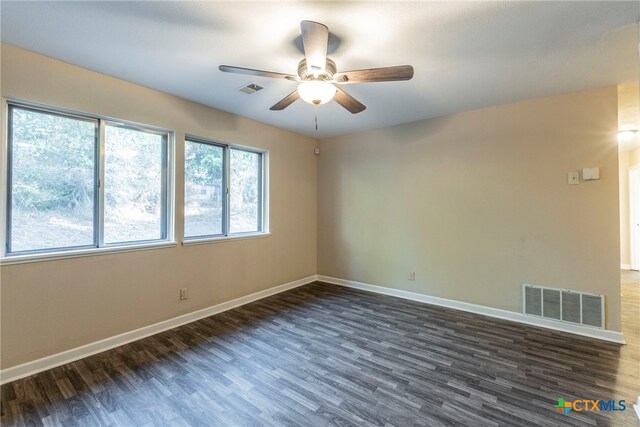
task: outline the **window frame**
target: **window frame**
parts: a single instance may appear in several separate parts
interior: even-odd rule
[[[7,102],[7,133],[6,184],[6,199],[4,208],[5,218],[3,256],[8,257],[24,255],[41,254],[78,250],[92,249],[97,247],[98,237],[97,226],[99,213],[98,208],[99,191],[97,186],[99,181],[98,169],[100,153],[99,134],[98,135],[99,120],[82,115],[74,114],[66,112],[54,111],[42,108],[35,108],[30,105],[23,105],[13,102]],[[13,176],[13,117],[12,113],[15,108],[37,113],[42,113],[59,117],[69,118],[94,123],[93,162],[94,160],[93,187],[93,209],[92,228],[93,242],[89,245],[79,245],[73,246],[11,251],[12,219],[13,215],[12,210]]]
[[[169,154],[170,150],[169,141],[171,132],[154,128],[143,127],[119,120],[104,119],[100,121],[101,126],[100,149],[102,154],[100,166],[101,176],[100,180],[101,184],[99,188],[100,196],[100,224],[99,239],[100,247],[118,247],[127,245],[146,244],[151,244],[156,242],[169,240],[169,226],[168,219],[171,215],[169,213],[173,204],[169,195]],[[161,238],[111,243],[105,243],[104,238],[104,209],[105,205],[104,198],[105,181],[104,172],[106,171],[105,160],[105,142],[106,144],[105,130],[107,126],[111,126],[116,127],[163,136],[161,151],[162,168],[161,191],[161,202],[164,208],[161,214]]]
[[[194,143],[203,144],[220,148],[223,150],[223,162],[222,185],[224,194],[222,206],[221,223],[221,233],[217,234],[212,234],[193,236],[186,236],[186,214],[184,214],[184,205],[183,208],[183,238],[185,241],[189,240],[200,240],[221,238],[226,236],[225,232],[228,228],[228,204],[227,200],[229,195],[229,177],[227,173],[227,165],[229,154],[228,145],[219,142],[191,136],[189,135],[185,135],[184,144],[185,152],[183,170],[186,170],[186,151],[187,143]],[[186,187],[187,181],[185,172],[184,177],[184,190],[185,200],[183,204],[186,204]]]
[[[97,254],[172,246],[176,246],[175,237],[174,210],[175,200],[175,132],[168,129],[100,115],[76,111],[70,109],[12,98],[4,98],[6,131],[3,135],[5,159],[3,163],[2,185],[6,190],[2,203],[2,219],[5,223],[0,228],[3,232],[0,259],[1,265],[43,260],[95,255]],[[93,230],[93,243],[90,245],[11,251],[13,147],[13,112],[15,108],[46,114],[91,122],[95,123],[94,159]],[[104,237],[105,126],[112,125],[155,134],[164,135],[162,147],[162,192],[161,235],[159,239],[104,244]]]
[[[229,161],[227,167],[229,177],[228,180],[229,185],[227,189],[227,204],[230,206],[230,200],[231,169],[230,164],[231,154],[231,150],[235,150],[247,152],[260,155],[258,175],[258,220],[258,230],[254,231],[240,232],[230,233],[230,227],[231,223],[230,216],[230,207],[228,209],[228,215],[229,215],[227,223],[229,227],[227,230],[229,236],[246,235],[262,233],[264,232],[264,226],[263,222],[264,212],[263,202],[264,194],[264,157],[263,153],[254,149],[249,149],[245,147],[233,146],[229,146]]]
[[[228,143],[192,135],[185,134],[185,153],[187,142],[200,143],[223,148],[223,190],[225,194],[222,210],[222,234],[211,235],[186,236],[186,215],[184,215],[182,245],[196,244],[220,241],[270,236],[268,218],[268,150]],[[260,155],[258,177],[258,230],[252,231],[230,233],[230,204],[231,170],[230,166],[231,158],[231,150],[239,150]],[[186,186],[186,176],[183,184]]]

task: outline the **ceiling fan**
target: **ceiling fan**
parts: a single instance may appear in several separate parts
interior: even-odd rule
[[[272,106],[270,110],[278,111],[284,109],[300,98],[311,104],[318,105],[326,103],[333,99],[339,104],[353,114],[363,111],[367,108],[337,85],[344,84],[409,80],[413,77],[414,71],[412,66],[408,65],[337,72],[336,63],[327,57],[327,49],[329,32],[327,26],[317,22],[304,20],[300,22],[305,56],[298,64],[297,76],[288,74],[224,65],[219,66],[220,71],[233,73],[244,74],[275,78],[282,78],[299,83],[297,89]]]

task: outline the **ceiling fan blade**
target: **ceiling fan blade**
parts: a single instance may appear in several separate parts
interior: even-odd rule
[[[239,74],[244,74],[264,77],[277,78],[283,78],[291,80],[298,80],[297,76],[281,73],[260,70],[247,68],[224,65],[220,65],[219,68],[220,71]]]
[[[349,83],[377,82],[410,80],[414,74],[414,70],[412,66],[408,65],[404,65],[400,66],[397,66],[358,70],[336,73],[333,77],[336,83],[344,84]]]
[[[326,66],[326,61],[329,31],[325,25],[312,21],[306,21],[301,21],[302,37],[306,60],[307,67],[313,74],[317,71],[318,75],[324,73]]]
[[[337,90],[334,99],[337,103],[346,109],[353,114],[359,113],[365,110],[366,106],[361,103],[354,98],[343,90],[340,87],[336,86]]]
[[[275,111],[279,111],[284,109],[294,102],[299,99],[299,96],[297,90],[295,90],[270,108],[270,110]]]

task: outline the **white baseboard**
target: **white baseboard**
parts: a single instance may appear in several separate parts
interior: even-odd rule
[[[317,280],[343,286],[460,310],[502,319],[617,343],[625,344],[622,333],[557,322],[551,320],[531,317],[519,313],[405,291],[320,275],[313,275],[206,308],[88,344],[16,366],[0,370],[0,385],[25,377],[108,350],[200,319],[207,317],[313,282]]]
[[[455,309],[525,324],[574,334],[621,344],[625,344],[623,334],[619,332],[593,328],[524,315],[520,313],[473,304],[401,290],[331,277],[318,275],[316,280],[324,282],[343,286],[401,298]]]
[[[631,265],[629,264],[621,264],[620,267],[623,270],[631,270]]]
[[[199,310],[114,336],[39,359],[1,370],[0,375],[0,385],[19,379],[111,349],[179,326],[235,308],[315,281],[318,277],[314,275],[281,285]]]

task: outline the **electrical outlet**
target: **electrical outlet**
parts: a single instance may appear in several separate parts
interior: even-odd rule
[[[187,293],[187,288],[181,288],[180,291],[180,300],[186,300],[188,298]]]
[[[415,274],[417,273],[413,272],[409,272],[409,280],[411,281],[415,281]]]

